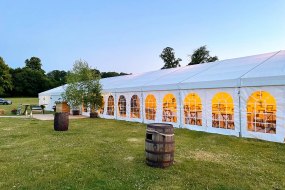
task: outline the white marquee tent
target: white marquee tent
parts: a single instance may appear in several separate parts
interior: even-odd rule
[[[102,118],[142,122],[146,123],[159,122],[171,123],[176,127],[208,132],[245,137],[256,138],[278,142],[284,142],[285,136],[285,50],[271,53],[226,60],[184,67],[154,71],[140,74],[136,74],[102,79],[101,83],[103,87],[104,107],[100,112]],[[61,86],[41,93],[39,95],[39,104],[47,104],[47,109],[51,109],[55,101],[62,97],[60,96],[65,87]],[[84,109],[82,114],[88,114],[88,110]]]

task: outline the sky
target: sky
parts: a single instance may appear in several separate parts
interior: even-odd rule
[[[282,50],[285,50],[285,0],[216,0],[139,0],[47,0],[0,0],[1,13],[0,18],[0,55],[11,68],[24,67],[24,61],[33,56],[39,57],[42,61],[43,69],[48,72],[54,70],[71,70],[75,60],[84,59],[94,68],[104,71],[112,71],[132,73],[138,73],[160,69],[164,64],[159,55],[165,47],[173,47],[176,56],[182,59],[181,65],[185,66],[189,61],[188,55],[192,54],[194,50],[205,44],[212,55],[217,55],[220,60]]]

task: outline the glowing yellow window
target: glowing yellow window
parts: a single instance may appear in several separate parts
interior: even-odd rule
[[[133,95],[131,99],[131,118],[140,118],[140,100],[138,96],[137,95]]]
[[[220,92],[215,95],[212,100],[212,126],[216,128],[233,129],[235,128],[234,123],[234,105],[232,96],[229,94],[224,92]]]
[[[118,104],[119,116],[124,117],[126,117],[126,100],[124,96],[122,94],[119,98]]]
[[[156,110],[157,106],[156,104],[156,100],[155,96],[150,94],[150,95],[147,96],[145,100],[145,115],[147,120],[155,120],[156,114]]]
[[[265,133],[269,133],[276,134],[276,107],[277,107],[275,99],[271,94],[265,91],[257,91],[252,94],[249,98],[247,102],[247,125],[248,131],[251,131]]]
[[[108,98],[107,111],[107,115],[112,115],[113,117],[114,113],[114,99],[112,95],[111,94]]]
[[[202,126],[202,103],[200,98],[198,94],[194,93],[191,93],[187,95],[184,100],[184,122],[185,124]]]
[[[163,100],[163,112],[162,117],[163,115],[162,121],[165,122],[177,122],[177,105],[175,96],[172,94],[166,94]]]

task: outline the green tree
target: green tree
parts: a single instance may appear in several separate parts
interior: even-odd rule
[[[42,92],[50,88],[50,82],[48,78],[44,75],[42,71],[37,70],[33,70],[29,68],[18,68],[16,69],[11,71],[13,80],[14,87],[11,94],[14,96],[19,96],[34,97],[38,96],[38,93]]]
[[[192,65],[204,63],[209,62],[213,62],[218,60],[218,57],[216,56],[210,56],[210,53],[206,46],[202,46],[198,48],[199,49],[194,50],[192,55],[190,56],[189,54],[189,56],[191,59],[190,63],[187,65]]]
[[[42,67],[41,60],[40,58],[36,57],[31,57],[30,59],[26,59],[25,62],[26,66],[24,67],[29,68],[33,70],[36,70],[44,72],[41,67]]]
[[[107,78],[112,77],[126,75],[130,75],[128,73],[120,72],[121,73],[113,72],[101,72],[101,78]]]
[[[7,65],[2,57],[0,57],[0,95],[2,96],[7,94],[7,92],[12,90],[13,85],[12,80],[12,76],[9,71],[10,71],[10,69],[8,65]]]
[[[100,80],[100,75],[91,68],[86,61],[80,60],[74,62],[73,69],[68,73],[67,78],[67,86],[64,93],[62,95],[64,100],[66,100],[73,108],[78,109],[78,107],[82,104],[90,105],[91,109],[91,113],[97,112],[98,109],[102,106],[103,102],[102,96],[101,93],[102,87],[99,80]]]
[[[62,85],[66,84],[66,80],[67,72],[62,70],[63,71],[58,70],[54,70],[48,73],[47,74],[48,79],[49,79],[51,84],[51,88],[57,87]]]
[[[165,47],[160,55],[160,58],[164,61],[165,65],[161,68],[164,69],[173,68],[180,67],[180,66],[179,62],[183,60],[179,58],[177,58],[176,60],[175,55],[174,49],[170,47],[166,47],[166,49]]]
[[[30,59],[26,59],[25,62],[25,67],[21,68],[13,69],[9,70],[12,75],[13,85],[13,89],[10,94],[13,96],[31,96],[33,97],[38,96],[38,93],[42,92],[52,87],[52,83],[50,79],[45,75],[45,71],[41,69],[42,64],[40,59],[36,57],[31,57]]]

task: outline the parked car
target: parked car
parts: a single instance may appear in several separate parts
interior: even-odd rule
[[[0,98],[0,104],[6,105],[11,104],[12,104],[12,101],[3,99],[4,98]]]

